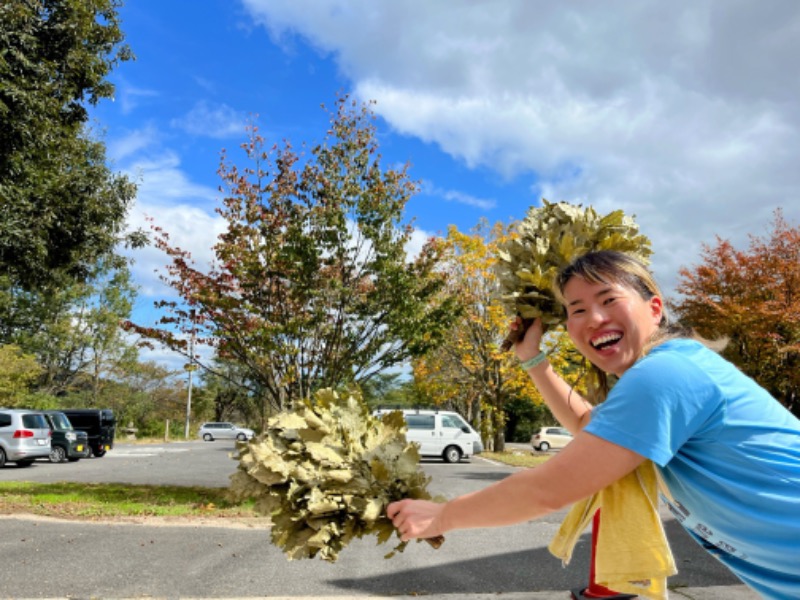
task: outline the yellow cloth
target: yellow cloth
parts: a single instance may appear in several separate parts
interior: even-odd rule
[[[573,505],[550,544],[549,551],[565,563],[569,563],[575,545],[597,510],[602,507],[595,551],[595,582],[614,591],[640,595],[655,600],[665,600],[668,595],[665,579],[677,572],[658,512],[658,480],[655,465],[647,460],[634,471],[598,493]]]

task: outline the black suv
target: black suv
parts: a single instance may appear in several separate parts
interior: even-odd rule
[[[74,429],[86,432],[88,436],[88,443],[92,454],[98,458],[104,456],[106,452],[113,448],[116,425],[114,414],[111,409],[60,409],[62,413],[68,417]]]
[[[67,461],[75,462],[90,455],[87,432],[75,430],[67,416],[61,411],[53,410],[41,411],[50,426],[52,434],[51,438],[50,461],[54,463],[59,463]]]

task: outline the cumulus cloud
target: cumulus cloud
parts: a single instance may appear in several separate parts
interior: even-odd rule
[[[189,252],[199,269],[206,270],[213,260],[212,248],[225,227],[224,220],[212,211],[218,196],[216,189],[194,182],[183,167],[179,156],[174,150],[164,147],[155,128],[145,127],[144,129],[130,132],[108,141],[109,154],[128,177],[138,185],[135,202],[128,214],[127,224],[130,231],[139,230],[150,231],[152,226],[158,227],[169,233],[170,241],[173,245]],[[124,251],[133,259],[132,274],[140,289],[140,306],[153,300],[174,297],[173,291],[161,282],[159,276],[165,273],[168,257],[152,245],[144,248]]]
[[[543,3],[526,1],[442,3],[417,0],[398,2],[367,0],[242,0],[255,21],[265,27],[278,44],[297,36],[335,59],[358,97],[377,100],[376,111],[397,131],[433,143],[469,167],[489,167],[505,177],[529,177],[534,194],[550,199],[590,203],[603,212],[619,208],[634,215],[655,246],[655,271],[669,288],[679,267],[698,261],[701,242],[713,244],[717,235],[745,245],[748,233],[763,234],[778,206],[792,223],[800,219],[800,170],[795,167],[800,146],[800,78],[796,77],[795,57],[800,54],[800,10],[794,0],[777,0],[768,3],[700,1],[677,4],[657,1]],[[496,208],[509,214],[501,199]]]
[[[245,115],[225,104],[214,106],[204,101],[198,101],[187,114],[171,121],[171,126],[181,130],[191,135],[208,137],[220,139],[242,136],[246,126],[247,119]]]

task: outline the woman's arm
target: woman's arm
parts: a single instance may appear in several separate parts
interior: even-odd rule
[[[575,435],[590,421],[591,407],[588,402],[554,371],[547,360],[528,370],[529,375],[549,408],[559,423]],[[515,351],[519,360],[523,361],[537,355],[540,351],[541,340],[543,333],[541,321],[537,318],[526,332],[522,340],[515,345]],[[511,326],[520,326],[519,320]]]
[[[459,497],[444,504],[417,500],[404,500],[390,504],[387,508],[387,513],[404,540],[433,537],[455,529],[505,526],[533,519],[555,511],[602,489],[634,470],[645,459],[636,453],[583,431],[560,452],[541,466],[517,472],[501,481],[476,492]]]

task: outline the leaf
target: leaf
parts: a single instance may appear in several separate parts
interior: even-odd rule
[[[297,404],[292,411],[281,413],[270,419],[264,433],[240,447],[238,471],[231,477],[231,494],[238,499],[256,498],[255,509],[272,517],[271,539],[291,559],[320,557],[323,561],[336,562],[339,554],[353,539],[374,534],[380,543],[386,543],[396,531],[385,514],[385,508],[390,502],[404,498],[431,498],[426,488],[430,480],[419,467],[419,454],[415,445],[405,439],[405,423],[400,412],[387,414],[381,419],[372,416],[360,396],[351,394],[341,396],[330,389],[323,389],[316,393],[312,401]],[[406,545],[401,542],[394,551],[401,551]]]
[[[520,316],[525,319],[541,318],[545,325],[557,325],[564,322],[565,314],[553,291],[553,284],[559,271],[583,254],[598,250],[613,250],[628,253],[646,262],[651,252],[649,239],[640,233],[633,219],[619,210],[600,217],[591,206],[573,205],[564,202],[554,203],[543,200],[541,207],[531,207],[523,220],[514,225],[518,235],[498,244],[496,270],[503,308],[509,318]],[[510,347],[510,340],[506,340],[503,349]]]

